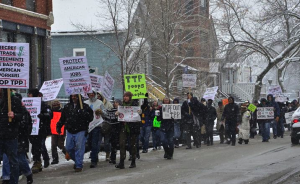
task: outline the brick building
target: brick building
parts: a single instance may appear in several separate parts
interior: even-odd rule
[[[50,34],[51,26],[53,23],[52,4],[52,0],[0,0],[0,42],[10,42],[29,43],[30,49],[30,88],[40,88],[43,83],[43,81],[51,79],[51,45]]]

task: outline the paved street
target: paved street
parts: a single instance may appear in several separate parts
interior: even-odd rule
[[[120,183],[124,184],[143,183],[147,184],[182,183],[200,183],[205,184],[220,183],[229,184],[252,183],[295,183],[300,182],[298,175],[300,172],[300,156],[299,146],[291,146],[290,141],[290,136],[287,135],[283,138],[271,139],[269,143],[262,143],[260,137],[256,136],[256,139],[250,140],[250,145],[239,145],[235,146],[221,145],[216,141],[214,146],[203,146],[199,149],[194,148],[190,150],[186,150],[184,146],[175,150],[174,160],[163,160],[163,150],[153,151],[152,150],[145,154],[141,153],[141,159],[137,161],[137,168],[129,169],[129,161],[125,162],[127,168],[123,170],[116,169],[101,157],[98,167],[94,169],[89,168],[90,162],[86,159],[87,163],[85,164],[84,171],[80,173],[74,173],[73,168],[73,162],[63,161],[58,165],[45,169],[41,173],[34,175],[34,182],[46,184],[55,183],[73,184],[86,183],[90,184],[95,183]],[[19,183],[25,183],[24,179]]]

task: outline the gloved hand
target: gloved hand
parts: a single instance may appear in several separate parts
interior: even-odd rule
[[[57,125],[56,130],[59,136],[61,133],[61,127],[58,127]]]
[[[39,114],[36,116],[40,119],[41,119],[45,116],[43,114]]]

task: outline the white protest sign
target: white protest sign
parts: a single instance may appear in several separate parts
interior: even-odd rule
[[[29,56],[30,52],[28,43],[14,43],[0,42],[0,88],[11,88],[28,89],[29,87],[29,67],[30,63],[29,60]]]
[[[43,101],[49,101],[54,100],[57,96],[60,90],[63,83],[63,79],[61,78],[59,79],[52,80],[46,81],[44,82],[40,90],[38,91],[41,92],[43,95]]]
[[[103,76],[90,74],[92,88],[96,90],[98,92],[102,92],[103,88],[103,81],[104,77]]]
[[[106,70],[105,76],[103,81],[104,81],[103,89],[102,93],[103,95],[106,99],[110,99],[112,96],[113,89],[114,85],[114,80]]]
[[[179,104],[162,104],[162,115],[163,119],[181,119],[181,105]]]
[[[271,95],[276,96],[282,94],[282,90],[280,86],[278,85],[276,86],[270,86],[268,90],[268,94],[273,94]]]
[[[138,115],[138,110],[140,110],[140,107],[138,106],[118,106],[118,113],[119,111],[118,121],[131,122],[137,122],[141,121],[141,118],[139,114]]]
[[[216,87],[207,88],[205,93],[204,94],[203,98],[207,100],[211,99],[214,100],[216,93],[217,95],[218,86],[214,86]]]
[[[257,119],[274,119],[274,108],[272,107],[257,107]]]
[[[293,119],[292,120],[292,115],[293,115],[295,111],[293,111],[285,113],[285,117],[286,121],[287,124],[291,123]]]
[[[32,119],[32,130],[31,135],[38,135],[39,131],[39,128],[40,120],[37,116],[39,113],[40,115],[41,107],[41,97],[25,97],[21,99],[24,105],[30,114]]]
[[[89,127],[88,133],[89,132],[91,132],[94,128],[98,126],[102,123],[103,123],[104,120],[103,119],[100,115],[98,119],[96,120],[98,121],[94,121],[90,122]]]
[[[288,101],[288,97],[283,94],[277,94],[275,98],[275,102],[284,102]]]
[[[197,78],[196,74],[182,74],[182,77],[183,87],[189,87],[193,88],[191,87],[196,87],[196,84]]]
[[[89,70],[86,57],[84,56],[80,56],[82,57],[75,57],[61,58],[59,59],[61,71],[63,79],[65,90],[66,95],[77,94],[82,94],[86,97],[87,93],[92,93],[91,78],[90,80]]]

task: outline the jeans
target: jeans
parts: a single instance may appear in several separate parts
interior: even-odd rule
[[[99,149],[100,151],[101,143],[102,143],[102,139],[104,139],[104,150],[106,153],[110,153],[111,151],[110,135],[111,134],[105,134],[105,135],[101,133],[101,130],[100,132],[99,140],[98,147],[99,145]]]
[[[8,158],[10,169],[10,183],[16,184],[18,183],[19,175],[19,165],[17,152],[18,150],[18,143],[17,139],[12,139],[14,140],[0,140],[0,155],[6,154],[6,155]],[[4,157],[3,158],[4,160]]]
[[[98,161],[98,154],[100,150],[100,146],[99,145],[101,144],[100,140],[101,128],[99,127],[95,127],[89,134],[89,139],[91,139],[91,155],[90,153],[91,158],[91,162],[93,163],[97,163]]]
[[[152,138],[153,148],[157,149],[157,147],[161,146],[161,145],[160,130],[158,129],[154,129],[156,130],[152,130]]]
[[[71,158],[75,163],[76,168],[82,168],[83,166],[83,161],[85,150],[85,141],[86,143],[85,131],[81,131],[77,133],[74,134],[70,133],[67,130],[66,148],[66,149],[69,154]]]
[[[263,141],[268,141],[270,137],[270,122],[264,122],[262,125],[263,130],[262,131],[262,137]]]
[[[279,122],[278,123],[277,129],[278,127],[277,134],[279,136],[283,136],[284,134],[284,130],[285,132],[284,127],[284,122],[282,118],[281,118]]]
[[[174,123],[174,137],[175,139],[179,139],[181,134],[180,125],[179,123]]]
[[[273,132],[274,137],[276,134],[277,136],[277,122],[274,120],[271,121],[271,125]]]
[[[173,149],[174,147],[173,137],[174,135],[174,130],[172,127],[171,129],[164,131],[160,131],[160,136],[164,149],[168,148]]]
[[[142,141],[142,146],[143,150],[148,150],[149,146],[149,141],[151,130],[152,127],[150,126],[146,126],[144,127],[141,128],[140,139],[141,143]]]
[[[28,176],[32,173],[27,160],[26,157],[26,153],[21,152],[21,154],[19,151],[18,155],[19,171],[26,176]],[[3,153],[3,159],[2,176],[3,180],[10,180],[10,167],[8,158],[5,153],[4,155]]]

